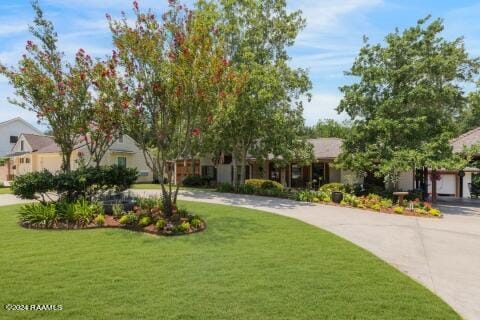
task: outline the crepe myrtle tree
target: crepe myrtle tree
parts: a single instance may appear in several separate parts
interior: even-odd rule
[[[85,111],[85,127],[81,128],[82,140],[90,154],[90,158],[89,162],[93,161],[95,166],[99,167],[103,158],[114,142],[118,140],[123,132],[124,114],[129,108],[131,100],[127,90],[125,90],[125,83],[118,74],[118,55],[114,50],[112,56],[104,61],[98,60],[90,65],[89,76],[92,92],[91,99]]]
[[[223,51],[224,45],[216,29],[218,13],[214,4],[198,1],[195,11],[180,5],[177,1],[171,0],[167,11],[159,19],[152,11],[142,12],[137,2],[133,3],[135,18],[134,24],[130,26],[124,13],[122,20],[114,21],[108,16],[115,46],[118,51],[119,62],[125,74],[125,90],[132,96],[132,102],[126,113],[126,130],[139,144],[151,169],[160,179],[166,215],[171,215],[175,207],[178,190],[178,185],[172,189],[173,168],[172,163],[191,155],[196,140],[210,130],[210,125],[226,105],[230,103],[241,77],[230,70],[229,63]],[[162,178],[166,175],[166,181]]]
[[[302,101],[309,98],[311,83],[305,70],[291,68],[288,64],[289,56],[287,50],[294,42],[298,34],[306,24],[299,11],[288,12],[285,0],[260,0],[246,1],[220,0],[221,23],[220,31],[226,39],[227,51],[232,67],[239,72],[245,72],[250,75],[234,103],[229,106],[216,123],[216,132],[222,139],[217,139],[219,145],[216,149],[232,153],[234,172],[234,184],[244,183],[246,159],[248,154],[265,159],[270,153],[279,158],[290,159],[294,155],[311,157],[311,148],[299,134],[303,128],[303,110]],[[242,168],[238,175],[238,167]],[[307,148],[301,150],[295,148]]]
[[[8,78],[15,91],[16,98],[9,98],[10,102],[22,108],[35,112],[39,122],[47,122],[52,131],[52,136],[61,149],[62,159],[61,170],[70,172],[71,166],[71,155],[80,138],[80,130],[85,124],[84,109],[90,98],[89,85],[87,74],[91,59],[81,48],[78,52],[74,63],[65,62],[63,53],[59,51],[57,45],[58,37],[51,22],[45,19],[42,11],[37,1],[33,1],[32,5],[36,16],[30,31],[38,43],[31,40],[27,41],[26,52],[19,61],[17,68],[9,68],[2,64],[0,68],[0,73]]]
[[[437,169],[444,168],[453,168],[463,164],[453,153],[449,141],[456,133],[457,120],[467,102],[462,87],[472,82],[479,69],[479,60],[470,58],[466,52],[462,37],[450,41],[440,36],[445,27],[440,19],[431,21],[429,17],[418,21],[417,25],[401,31],[397,30],[385,37],[385,44],[370,45],[365,37],[365,44],[347,75],[357,77],[359,81],[339,88],[344,95],[337,110],[350,116],[353,123],[350,133],[345,139],[342,152],[337,161],[338,166],[361,172],[372,172],[378,177],[384,177],[391,185],[395,185],[398,180],[400,172],[422,168],[425,173],[427,168]]]

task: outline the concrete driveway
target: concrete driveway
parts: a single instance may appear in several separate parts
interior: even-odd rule
[[[294,218],[324,229],[344,238],[369,251],[421,283],[446,301],[466,319],[480,319],[480,208],[442,208],[449,212],[443,219],[422,218],[376,213],[355,209],[305,203],[273,198],[182,190],[179,199],[186,200],[222,204],[256,209]],[[146,190],[134,190],[140,195],[158,194],[158,191]]]
[[[179,199],[229,205],[261,210],[297,219],[331,232],[364,248],[424,285],[441,297],[466,319],[480,319],[480,208],[463,208],[452,206],[442,208],[447,214],[441,219],[420,218],[376,213],[355,209],[312,204],[274,198],[182,190]],[[7,205],[24,202],[11,195],[0,195],[0,205]],[[158,195],[160,190],[132,190],[139,195]]]

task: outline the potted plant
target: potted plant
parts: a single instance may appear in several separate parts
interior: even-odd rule
[[[331,198],[333,202],[338,204],[342,202],[343,198],[343,192],[339,191],[332,191]]]

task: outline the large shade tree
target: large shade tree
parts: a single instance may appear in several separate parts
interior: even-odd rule
[[[39,121],[48,123],[51,129],[52,136],[61,149],[62,159],[62,171],[69,171],[71,167],[71,154],[78,143],[81,135],[80,129],[85,125],[84,109],[90,99],[88,74],[91,58],[79,49],[74,63],[65,62],[64,55],[57,47],[58,37],[51,22],[46,19],[36,0],[32,4],[36,15],[33,24],[30,28],[32,35],[36,38],[38,43],[31,40],[27,41],[26,52],[19,61],[17,68],[9,68],[3,65],[0,66],[0,73],[7,77],[15,90],[16,98],[8,99],[12,103],[36,113]]]
[[[471,59],[466,52],[462,37],[450,41],[440,36],[444,28],[441,20],[432,21],[428,17],[418,21],[417,25],[402,31],[397,30],[386,37],[384,44],[370,45],[367,38],[347,76],[359,78],[357,82],[340,88],[344,96],[337,110],[348,114],[353,121],[352,131],[345,141],[342,153],[338,160],[339,165],[360,172],[372,172],[377,176],[395,184],[398,179],[400,172],[428,167],[433,169],[458,167],[464,164],[454,155],[448,141],[455,133],[456,120],[465,105],[466,99],[462,88],[467,83],[471,82],[478,70],[478,59]]]
[[[249,1],[219,0],[222,23],[219,31],[225,39],[227,46],[227,53],[231,66],[240,73],[246,72],[249,76],[244,86],[238,93],[238,99],[228,107],[216,123],[216,135],[212,137],[211,149],[232,154],[234,169],[233,179],[235,184],[245,180],[245,168],[247,155],[251,155],[258,159],[273,158],[285,163],[294,160],[305,161],[312,158],[311,146],[300,138],[303,126],[303,110],[302,101],[308,98],[308,92],[311,86],[307,73],[301,69],[294,69],[288,65],[289,56],[287,50],[294,42],[299,32],[306,24],[299,11],[288,12],[285,0],[253,0]],[[238,167],[242,168],[238,175]]]
[[[195,10],[187,9],[175,0],[171,0],[167,11],[159,18],[151,11],[141,12],[138,3],[134,1],[135,22],[131,26],[125,15],[120,21],[111,21],[110,24],[119,60],[126,77],[125,88],[133,98],[127,113],[126,130],[138,143],[143,150],[148,163],[156,176],[160,178],[166,215],[172,214],[175,205],[178,185],[174,190],[171,185],[173,170],[171,163],[190,156],[195,145],[195,140],[207,133],[211,124],[232,97],[232,93],[239,79],[230,69],[224,53],[224,46],[216,30],[218,14],[214,5],[200,1]],[[165,173],[167,182],[163,179]]]

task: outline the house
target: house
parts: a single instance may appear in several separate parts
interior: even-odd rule
[[[62,159],[59,146],[54,141],[53,137],[39,134],[20,134],[18,140],[8,155],[9,159],[11,175],[13,177],[31,172],[47,170],[51,172],[55,172],[59,171],[61,167]],[[151,182],[153,178],[152,172],[148,167],[142,152],[137,146],[134,140],[127,135],[124,135],[114,143],[107,152],[102,160],[102,165],[118,165],[130,168],[137,168],[139,175],[138,182]],[[77,169],[81,161],[88,163],[89,157],[89,153],[86,145],[79,145],[75,149],[72,155],[72,169]]]
[[[42,132],[21,118],[17,117],[0,123],[0,182],[10,180],[11,173],[9,170],[8,159],[4,159],[5,155],[9,153],[18,140],[18,137],[23,133],[33,134],[37,134],[41,135]]]
[[[282,168],[275,165],[274,159],[258,160],[252,157],[248,157],[245,169],[244,167],[246,179],[261,178],[276,181],[287,187],[297,188],[312,187],[317,187],[322,184],[333,182],[353,183],[358,182],[358,177],[347,170],[337,169],[332,166],[333,161],[337,158],[341,151],[342,140],[337,138],[320,138],[308,140],[313,146],[315,160],[313,163],[306,165],[293,162]],[[187,176],[193,173],[196,175],[209,176],[218,183],[231,183],[233,180],[233,172],[232,157],[229,155],[223,155],[218,162],[208,157],[204,157],[191,161],[177,161],[175,167],[175,183],[180,183]]]

